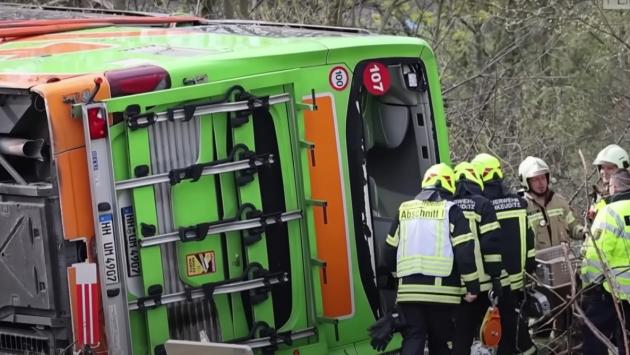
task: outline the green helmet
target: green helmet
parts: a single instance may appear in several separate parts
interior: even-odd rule
[[[475,167],[472,163],[468,162],[460,162],[453,170],[454,177],[456,183],[462,180],[469,181],[475,183],[483,190],[483,182],[480,176]]]
[[[454,178],[452,169],[444,163],[440,163],[432,166],[425,172],[424,177],[422,181],[421,188],[429,188],[434,187],[441,188],[447,191],[452,194],[455,192]]]
[[[486,182],[497,179],[503,179],[504,174],[503,173],[500,162],[497,158],[489,154],[485,153],[481,153],[476,156],[471,162],[477,171],[483,182]]]

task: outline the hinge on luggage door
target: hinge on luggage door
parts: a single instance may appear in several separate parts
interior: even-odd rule
[[[127,120],[127,124],[130,129],[133,130],[140,128],[145,128],[155,124],[156,120],[156,115],[154,112],[150,112],[140,113],[141,111],[140,105],[134,104],[126,107],[123,115]]]
[[[135,167],[134,170],[134,176],[137,178],[144,177],[150,174],[150,170],[149,166],[145,164],[146,165],[140,165]]]
[[[323,211],[323,214],[324,224],[327,224],[328,221],[327,216],[327,201],[325,200],[310,199],[306,199],[306,203],[309,205],[313,206],[322,207]]]
[[[193,226],[179,228],[179,238],[182,242],[199,241],[203,240],[207,236],[211,223],[200,223]]]
[[[249,265],[252,266],[245,271],[245,276],[249,279],[263,278],[264,287],[257,288],[249,290],[249,300],[252,305],[256,305],[261,303],[268,299],[271,285],[265,275],[270,273],[262,267],[259,263],[253,263]]]
[[[308,149],[310,151],[311,159],[311,166],[315,167],[316,163],[315,162],[315,144],[309,141],[304,140],[300,140],[300,143],[301,147]]]
[[[311,88],[311,99],[312,103],[300,103],[296,104],[296,108],[302,110],[317,111],[318,107],[316,103],[316,99],[315,90]]]
[[[244,231],[243,236],[243,243],[246,248],[260,241],[265,230],[266,224],[264,221],[261,226],[249,229]],[[262,211],[255,209],[250,209],[247,211],[245,211],[245,219],[253,219],[262,217]]]
[[[339,326],[338,328],[339,320],[337,319],[328,317],[320,316],[322,317],[317,317],[318,322],[331,324],[334,326],[335,334],[335,338],[337,342],[338,342],[340,338],[339,333]]]
[[[289,221],[287,218],[287,213],[278,212],[270,213],[262,213],[257,210],[253,211],[246,212],[246,220],[253,220],[258,219],[259,226],[250,228],[245,230],[246,234],[243,238],[244,245],[247,247],[261,240],[262,236],[262,233],[264,233],[267,226],[271,224],[280,224]]]
[[[147,296],[140,297],[136,300],[137,304],[139,310],[146,310],[155,308],[161,306],[162,304],[161,300],[163,291],[163,287],[160,285],[150,285],[147,290]],[[147,301],[151,301],[151,305],[146,305]]]
[[[148,224],[144,223],[141,223],[141,234],[144,238],[149,237],[155,236],[156,232],[157,234],[157,229],[155,225]]]
[[[256,153],[246,150],[239,153],[238,156],[241,161],[246,159],[250,160],[250,167],[236,172],[235,177],[237,186],[241,187],[253,181],[257,170],[254,158]]]
[[[327,284],[327,273],[326,269],[327,267],[327,263],[323,260],[316,258],[312,258],[311,260],[311,264],[316,267],[320,267],[322,270],[323,274],[323,278],[322,282],[325,284]]]
[[[249,122],[249,116],[253,113],[255,109],[260,108],[267,110],[269,109],[269,96],[264,96],[260,97],[254,96],[246,92],[236,94],[235,101],[247,101],[247,109],[238,111],[234,113],[234,116],[230,118],[231,127],[236,128],[248,122]]]

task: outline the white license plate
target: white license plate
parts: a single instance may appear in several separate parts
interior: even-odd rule
[[[123,223],[123,228],[125,235],[125,239],[127,251],[127,268],[129,277],[135,277],[140,276],[140,262],[138,240],[136,234],[136,230],[135,217],[131,206],[121,208],[121,211]]]
[[[104,214],[99,216],[99,223],[101,235],[101,245],[104,257],[105,279],[106,284],[115,284],[119,282],[118,266],[114,236],[114,227],[112,214]]]

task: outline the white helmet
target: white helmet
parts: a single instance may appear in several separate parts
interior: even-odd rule
[[[628,168],[630,165],[630,160],[628,154],[624,149],[619,146],[615,144],[611,144],[606,147],[599,152],[595,160],[593,161],[593,165],[597,165],[610,164],[615,165],[619,168]]]
[[[541,175],[546,174],[549,179],[550,169],[547,163],[541,159],[536,157],[531,156],[527,156],[520,164],[518,169],[519,177],[520,182],[523,188],[527,191],[529,190],[529,185],[527,179],[530,178]]]

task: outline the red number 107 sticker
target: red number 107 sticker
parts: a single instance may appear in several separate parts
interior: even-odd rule
[[[369,62],[366,66],[363,72],[363,86],[367,89],[369,93],[379,96],[383,95],[390,89],[391,79],[387,67],[381,63],[377,62]]]

